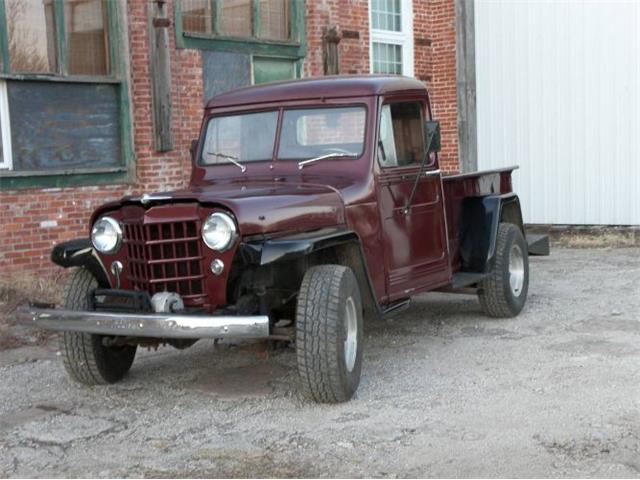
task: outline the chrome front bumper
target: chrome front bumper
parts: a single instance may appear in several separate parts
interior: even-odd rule
[[[165,313],[145,314],[113,313],[24,307],[18,310],[18,317],[20,321],[43,329],[57,331],[67,331],[116,336],[186,339],[213,338],[265,338],[269,336],[269,316],[215,316],[181,315]]]

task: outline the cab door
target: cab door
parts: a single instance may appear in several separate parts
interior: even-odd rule
[[[448,254],[445,213],[441,177],[436,154],[431,154],[422,171],[420,167],[425,151],[424,123],[428,110],[425,101],[416,100],[384,103],[381,108],[377,147],[378,167],[378,203],[383,229],[387,290],[390,301],[449,283],[451,275]],[[419,177],[415,194],[411,201],[411,194],[418,175]]]

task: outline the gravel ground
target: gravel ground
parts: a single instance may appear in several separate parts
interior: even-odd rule
[[[391,320],[367,326],[363,379],[356,398],[347,404],[324,407],[297,398],[294,350],[273,351],[266,357],[246,348],[219,346],[204,341],[183,352],[164,347],[156,352],[142,351],[125,381],[111,387],[87,388],[69,382],[53,345],[0,351],[0,477],[147,477],[292,476],[347,477],[362,476],[639,477],[640,469],[640,249],[597,250],[555,250],[550,258],[533,258],[529,302],[518,319],[505,320],[484,319],[474,296],[430,294],[417,297],[411,308]]]

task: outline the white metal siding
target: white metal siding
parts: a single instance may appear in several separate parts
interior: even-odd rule
[[[640,219],[640,1],[597,0],[477,0],[475,7],[478,137],[478,165],[480,169],[519,164],[514,186],[520,196],[526,223],[638,225]]]

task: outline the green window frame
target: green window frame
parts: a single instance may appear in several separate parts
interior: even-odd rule
[[[128,62],[124,54],[123,35],[124,13],[118,0],[108,0],[103,4],[106,9],[106,28],[108,39],[107,50],[109,73],[105,76],[68,74],[68,64],[64,12],[65,0],[52,0],[54,9],[57,62],[57,71],[52,74],[24,73],[12,72],[10,68],[6,0],[0,0],[0,81],[31,81],[100,84],[113,84],[118,86],[117,93],[120,129],[121,148],[119,165],[114,167],[57,169],[33,171],[0,171],[0,189],[51,188],[90,185],[105,185],[117,183],[131,183],[135,178],[134,153],[128,75]]]
[[[260,26],[260,0],[252,0],[252,36],[242,38],[225,36],[221,34],[219,22],[215,21],[221,16],[221,3],[215,0],[211,0],[211,10],[213,14],[212,24],[213,34],[203,34],[183,31],[183,18],[181,4],[181,0],[176,0],[174,3],[176,42],[177,48],[182,48],[244,53],[258,56],[286,58],[296,60],[303,58],[306,54],[304,14],[304,0],[288,0],[290,26],[289,24],[290,37],[288,41],[277,41],[259,38]]]

